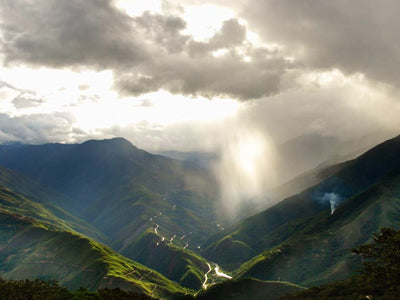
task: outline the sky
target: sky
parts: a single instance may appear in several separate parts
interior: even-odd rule
[[[219,1],[179,0],[0,0],[0,143],[17,142],[36,144],[51,142],[72,143],[121,136],[126,138],[138,147],[151,151],[171,150],[186,151],[221,151],[225,154],[223,168],[229,172],[241,171],[230,185],[249,186],[249,193],[260,185],[259,177],[272,178],[277,146],[299,136],[334,137],[344,142],[366,136],[373,136],[377,139],[398,134],[400,126],[399,79],[400,75],[399,18],[400,2],[393,0],[339,0],[331,1],[309,0],[225,0]],[[260,166],[270,171],[255,174],[254,169]]]

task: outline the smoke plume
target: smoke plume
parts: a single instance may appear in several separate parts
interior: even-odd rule
[[[331,215],[333,215],[333,214],[337,208],[341,200],[341,196],[335,193],[325,193],[322,198],[321,200],[324,202],[328,202],[330,203]]]

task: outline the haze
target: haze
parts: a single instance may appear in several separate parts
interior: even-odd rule
[[[221,197],[226,207],[236,207],[241,201],[265,196],[262,201],[268,202],[265,192],[335,156],[347,157],[360,153],[378,142],[397,134],[400,127],[399,77],[398,16],[400,5],[397,1],[339,1],[297,0],[195,1],[76,0],[62,1],[0,0],[0,143],[17,142],[37,144],[52,142],[71,143],[122,136],[138,147],[154,152],[170,150],[216,152],[221,159],[213,166],[221,185]]]

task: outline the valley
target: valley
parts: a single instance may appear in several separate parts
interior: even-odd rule
[[[399,20],[400,1],[242,0],[142,0],[0,0],[0,300],[394,300],[400,297],[400,74]]]
[[[198,299],[218,299],[224,294],[242,289],[256,293],[261,297],[279,290],[274,296],[266,299],[277,299],[287,293],[345,278],[354,273],[361,264],[360,259],[350,254],[348,249],[371,241],[373,234],[383,227],[398,227],[400,219],[400,142],[399,136],[378,145],[357,158],[340,164],[309,171],[284,185],[285,190],[297,191],[303,183],[305,188],[265,210],[231,225],[218,218],[214,210],[218,201],[218,189],[209,170],[184,161],[179,161],[148,153],[135,147],[122,138],[69,145],[54,144],[39,146],[0,146],[0,216],[1,220],[0,275],[6,279],[53,279],[72,290],[83,286],[91,290],[114,287],[159,298],[194,297]]]

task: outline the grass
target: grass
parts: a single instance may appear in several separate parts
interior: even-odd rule
[[[59,218],[46,209],[44,204],[34,202],[4,187],[0,187],[0,275],[5,278],[14,279],[34,278],[54,279],[71,289],[75,289],[81,286],[94,290],[100,287],[120,287],[140,293],[161,297],[168,295],[188,293],[188,291],[160,274],[140,264],[122,256],[108,247],[75,231],[74,226],[69,222]]]
[[[92,226],[80,219],[72,215],[60,207],[59,204],[72,201],[71,199],[64,195],[27,177],[23,174],[15,171],[0,167],[0,189],[6,189],[9,191],[19,195],[19,202],[25,202],[35,212],[42,210],[42,216],[47,216],[51,215],[63,220],[74,230],[102,242],[108,242],[108,239],[99,231]],[[10,199],[10,197],[6,197],[3,192],[2,199],[5,200]],[[29,213],[29,209],[25,209],[23,213]],[[24,207],[21,203],[19,206]],[[14,208],[16,204],[14,200]]]
[[[185,289],[156,272],[140,264],[126,258],[104,245],[72,232],[60,231],[48,228],[43,224],[34,220],[5,212],[1,212],[0,216],[3,222],[9,224],[9,229],[2,228],[0,235],[2,243],[0,254],[3,259],[1,266],[1,274],[4,278],[13,279],[31,278],[54,279],[71,289],[76,289],[83,286],[93,290],[103,287],[114,287],[121,286],[128,290],[159,297],[179,293],[188,293]]]
[[[158,271],[170,279],[184,286],[194,290],[200,289],[204,278],[204,273],[208,271],[207,261],[203,258],[194,252],[173,244],[169,244],[167,239],[163,241],[161,235],[155,233],[152,229],[148,229],[143,233],[123,250],[122,254],[130,258]]]
[[[238,267],[241,262],[251,258],[255,254],[252,248],[243,242],[239,240],[235,240],[232,235],[228,235],[206,248],[203,253],[204,253],[205,257],[209,257],[224,266],[227,270],[232,270]]]

